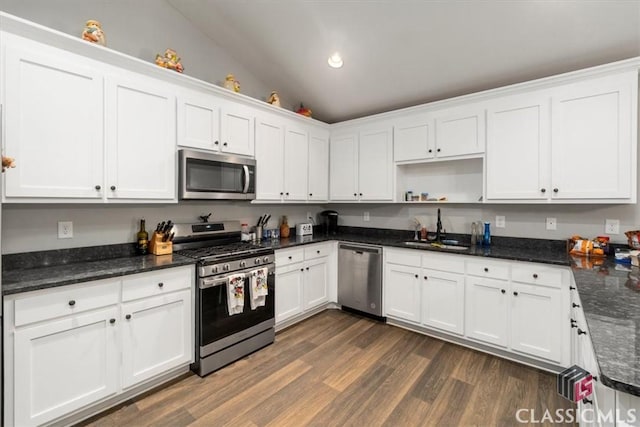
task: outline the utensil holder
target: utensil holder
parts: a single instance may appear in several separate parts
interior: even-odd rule
[[[171,241],[162,241],[163,235],[162,233],[154,232],[153,236],[149,243],[149,251],[155,255],[160,255],[171,254],[173,250]]]

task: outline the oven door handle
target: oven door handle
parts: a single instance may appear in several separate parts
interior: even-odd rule
[[[243,165],[244,184],[243,193],[248,193],[249,188],[250,184],[250,177],[249,168],[247,165]]]
[[[225,278],[221,280],[219,279],[215,280],[217,279],[203,278],[205,279],[200,279],[199,284],[199,289],[205,289],[217,286],[225,285],[229,282],[227,278]]]

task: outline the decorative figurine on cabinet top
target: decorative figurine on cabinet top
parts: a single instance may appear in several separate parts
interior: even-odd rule
[[[304,107],[302,103],[301,102],[300,107],[296,112],[297,113],[307,117],[311,117],[312,113],[312,111],[308,108]]]
[[[156,55],[155,63],[161,67],[174,70],[180,73],[184,72],[184,69],[180,61],[181,59],[173,49],[167,48],[163,56],[159,54]]]
[[[99,44],[106,47],[106,40],[105,35],[102,29],[99,21],[93,20],[88,20],[85,24],[84,29],[82,33],[82,39],[90,42]]]
[[[279,107],[281,107],[279,96],[276,91],[272,91],[269,98],[268,97],[267,103]]]
[[[240,91],[240,82],[236,80],[233,74],[228,74],[225,79],[224,85],[222,86],[227,89],[237,93],[241,92]]]
[[[2,156],[2,172],[5,172],[6,169],[11,168],[15,168],[15,162],[13,158],[5,156]]]

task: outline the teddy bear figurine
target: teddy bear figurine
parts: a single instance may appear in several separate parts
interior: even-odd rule
[[[5,156],[2,156],[2,172],[5,172],[6,169],[11,168],[15,168],[15,161],[13,158]]]
[[[85,23],[85,27],[82,33],[82,39],[90,42],[99,44],[106,47],[106,40],[105,35],[102,29],[99,21],[93,20],[89,20]]]
[[[181,59],[173,49],[166,49],[164,56],[159,54],[156,55],[155,62],[158,65],[164,68],[171,69],[180,73],[184,72],[184,69],[180,61]]]

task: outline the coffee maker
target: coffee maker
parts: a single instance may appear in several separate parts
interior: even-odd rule
[[[333,235],[337,234],[338,230],[338,212],[331,210],[326,210],[319,213],[320,218],[320,223],[322,226],[325,235]]]

